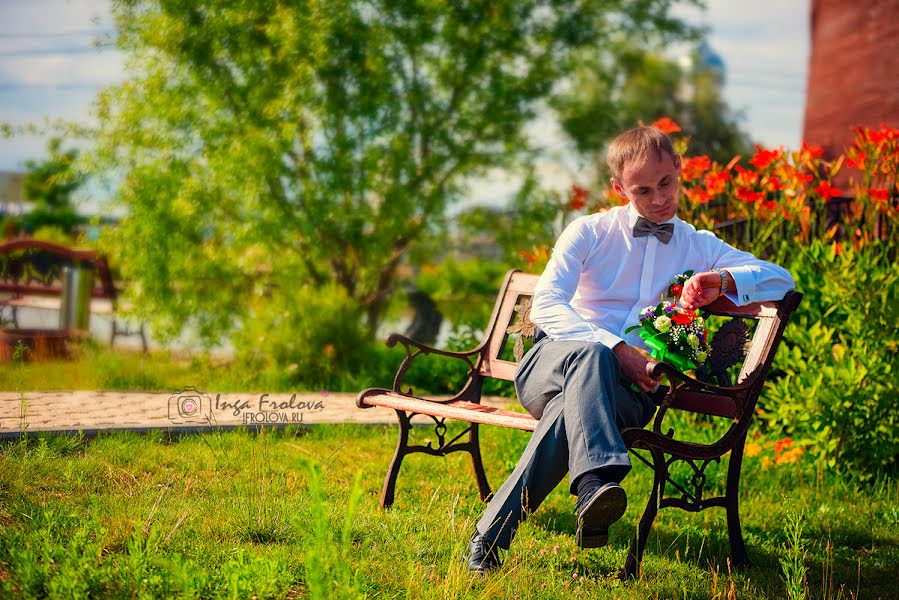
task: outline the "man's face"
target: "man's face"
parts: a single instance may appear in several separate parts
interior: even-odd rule
[[[681,171],[681,161],[679,156],[672,157],[665,151],[650,157],[645,163],[628,165],[620,178],[612,178],[611,183],[615,191],[634,205],[637,212],[650,222],[661,223],[669,220],[677,214],[679,200],[679,178]]]

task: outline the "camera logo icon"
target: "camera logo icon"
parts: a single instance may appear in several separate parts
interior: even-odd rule
[[[209,396],[193,387],[189,386],[173,392],[168,401],[168,418],[174,424],[197,424],[210,422],[211,416],[211,400]]]

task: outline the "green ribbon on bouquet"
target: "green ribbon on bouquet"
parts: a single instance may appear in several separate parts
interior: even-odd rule
[[[638,334],[644,341],[646,345],[650,350],[651,356],[655,359],[669,364],[681,371],[685,371],[698,368],[695,362],[691,359],[670,351],[665,343],[662,339],[668,334],[662,333],[655,334],[646,329],[642,328],[638,330]]]

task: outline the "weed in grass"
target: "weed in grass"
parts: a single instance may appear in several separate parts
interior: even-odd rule
[[[787,540],[782,546],[783,554],[780,558],[779,562],[783,572],[782,576],[785,584],[789,600],[804,600],[807,596],[807,581],[806,577],[808,569],[805,563],[806,553],[802,536],[804,525],[804,515],[802,510],[796,509],[792,505],[787,509],[785,524],[786,528]]]

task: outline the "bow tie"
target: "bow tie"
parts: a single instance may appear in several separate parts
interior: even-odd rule
[[[642,217],[638,217],[633,230],[633,237],[644,237],[654,235],[662,244],[668,244],[673,236],[674,227],[673,223],[654,224]]]

